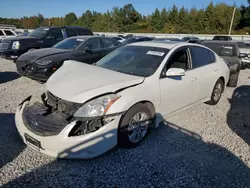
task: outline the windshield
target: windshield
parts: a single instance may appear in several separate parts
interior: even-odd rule
[[[86,40],[82,39],[83,38],[69,38],[67,39],[66,39],[60,42],[53,46],[53,48],[63,49],[67,49],[71,50],[75,49]]]
[[[49,30],[49,28],[45,28],[39,27],[41,28],[38,28],[33,31],[29,34],[29,36],[38,37],[44,37],[47,33]]]
[[[220,56],[230,56],[228,57],[236,56],[236,48],[234,44],[227,44],[211,43],[201,43],[211,49]]]
[[[169,51],[168,49],[155,47],[139,46],[127,46],[119,48],[112,53],[108,55],[95,64],[98,66],[109,69],[115,71],[132,75],[146,77],[151,76],[157,69]]]

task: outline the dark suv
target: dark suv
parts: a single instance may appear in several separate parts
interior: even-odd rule
[[[51,47],[60,41],[68,37],[76,36],[81,35],[93,35],[92,31],[86,28],[77,26],[68,26],[66,27],[40,27],[36,29],[27,36],[14,37],[10,38],[2,39],[0,42],[0,56],[6,59],[10,59],[15,61],[19,56],[26,52],[31,50],[36,49]]]

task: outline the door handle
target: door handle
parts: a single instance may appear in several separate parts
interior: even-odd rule
[[[191,82],[193,82],[197,80],[197,77],[192,77],[190,81]]]

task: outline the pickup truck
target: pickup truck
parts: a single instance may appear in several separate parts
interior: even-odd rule
[[[9,38],[5,38],[0,41],[0,57],[7,59],[13,60],[15,62],[18,57],[23,54],[29,51],[36,49],[52,47],[52,46],[66,38],[74,36],[83,35],[93,35],[92,31],[86,28],[77,26],[68,26],[66,27],[40,27],[31,32],[28,36],[13,37]]]

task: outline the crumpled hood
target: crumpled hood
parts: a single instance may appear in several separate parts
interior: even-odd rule
[[[32,51],[26,53],[20,56],[17,61],[34,61],[41,58],[52,55],[61,54],[71,52],[71,50],[62,49],[54,48],[45,48],[43,49],[39,49]]]
[[[83,103],[92,98],[106,93],[112,93],[124,88],[142,83],[144,81],[144,77],[140,77],[121,73],[106,69],[101,67],[90,65],[83,63],[75,61],[70,60],[64,62],[63,66],[59,69],[51,76],[47,82],[46,86],[48,91],[50,91],[54,95],[62,99],[73,102],[78,103]]]

